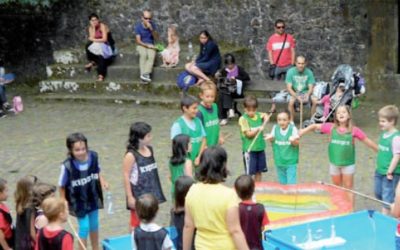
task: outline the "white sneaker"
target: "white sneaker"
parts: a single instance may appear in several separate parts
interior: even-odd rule
[[[149,74],[142,74],[144,75],[140,75],[140,79],[144,81],[145,82],[151,82],[151,78],[150,78]]]
[[[229,109],[228,114],[228,118],[234,118],[235,117],[235,113],[233,109]]]
[[[221,125],[219,126],[223,126],[227,125],[228,121],[227,119],[222,119],[219,124]]]

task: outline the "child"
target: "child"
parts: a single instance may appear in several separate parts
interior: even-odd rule
[[[173,210],[172,211],[172,222],[175,227],[177,231],[177,247],[176,245],[177,250],[182,250],[183,230],[184,225],[185,209],[184,211],[185,203],[185,199],[186,195],[190,188],[194,183],[194,181],[192,177],[186,176],[180,176],[176,181],[174,187],[175,185],[175,195],[174,197],[175,201],[175,205]]]
[[[68,201],[69,210],[72,215],[77,217],[79,228],[79,236],[86,248],[87,245],[87,238],[90,233],[92,249],[99,250],[99,209],[103,208],[103,198],[102,187],[108,189],[108,184],[103,178],[101,174],[98,159],[98,155],[96,152],[89,150],[87,139],[82,133],[73,133],[68,136],[66,140],[66,144],[68,151],[68,157],[63,163],[61,167],[61,172],[59,180],[60,196]]]
[[[272,142],[274,159],[279,182],[279,183],[284,185],[289,184],[297,184],[297,167],[299,156],[299,140],[297,128],[290,122],[290,112],[287,110],[278,113],[277,118],[277,124],[272,127],[271,134],[265,138]]]
[[[205,130],[199,118],[196,117],[198,110],[198,106],[199,102],[195,97],[188,95],[184,95],[181,100],[181,108],[183,115],[174,122],[171,128],[171,141],[177,134],[184,134],[188,135],[191,139],[191,147],[190,158],[192,161],[194,166],[198,166],[200,160],[200,156],[202,152],[206,146],[206,135]]]
[[[214,101],[216,96],[217,90],[215,84],[211,81],[205,81],[200,87],[200,99],[202,100],[198,108],[197,117],[200,119],[205,130],[207,147],[211,147],[211,146],[219,144],[223,144],[223,140],[220,129],[218,114],[218,109],[217,105]]]
[[[32,193],[31,191],[33,186],[37,181],[37,177],[29,175],[20,179],[17,183],[16,191],[14,195],[15,199],[17,217],[16,215],[15,245],[15,249],[33,249],[35,244],[36,233],[34,227],[34,209],[31,203],[32,197]]]
[[[162,67],[176,67],[179,62],[179,51],[180,53],[179,39],[175,25],[169,25],[168,30],[168,47],[161,52],[163,62]]]
[[[339,103],[341,100],[345,91],[345,83],[340,83],[336,89],[335,93],[331,96],[329,95],[325,95],[319,102],[318,100],[318,104],[323,104],[323,116],[321,119],[321,121],[326,121],[331,110],[333,110],[337,105],[338,107]]]
[[[378,113],[379,119],[379,125],[382,131],[379,141],[378,146],[377,165],[374,180],[375,178],[375,196],[379,199],[389,203],[392,203],[394,199],[394,192],[399,181],[400,175],[400,133],[396,128],[397,121],[399,116],[399,111],[397,107],[393,105],[389,105],[380,109]],[[389,207],[383,207],[381,212],[388,215]]]
[[[154,223],[155,218],[159,208],[157,198],[152,194],[148,193],[140,196],[137,201],[136,208],[137,214],[140,220],[140,226],[135,228],[132,233],[132,250],[154,250],[161,249],[163,250],[172,249],[173,245],[171,240],[168,235],[167,230]]]
[[[35,250],[46,250],[50,249],[65,250],[74,250],[73,241],[73,237],[70,233],[63,229],[63,224],[67,221],[69,213],[68,212],[68,206],[64,199],[60,198],[53,197],[49,197],[44,200],[42,204],[44,214],[48,219],[49,223],[41,229],[39,231],[36,239]]]
[[[250,175],[240,175],[236,180],[234,185],[237,194],[242,201],[239,205],[239,214],[240,222],[242,230],[245,235],[247,243],[250,249],[259,250],[263,250],[262,243],[262,232],[264,228],[269,222],[265,209],[263,205],[252,201],[252,197],[254,193],[255,187],[254,181]]]
[[[6,117],[6,113],[14,113],[14,111],[12,107],[7,101],[6,94],[5,85],[13,81],[13,74],[5,74],[4,63],[1,58],[0,61],[0,118]]]
[[[48,224],[48,220],[44,214],[43,211],[42,206],[42,202],[47,198],[55,195],[56,190],[56,186],[41,182],[37,183],[33,186],[33,200],[32,202],[35,209],[35,219],[34,221],[35,229],[38,230],[42,228]]]
[[[140,222],[135,211],[135,204],[137,200],[142,194],[151,193],[157,198],[159,203],[165,202],[166,200],[163,193],[159,178],[157,164],[155,161],[153,149],[150,145],[152,137],[151,132],[151,126],[144,122],[136,122],[131,125],[127,149],[123,162],[123,166],[124,186],[127,199],[127,207],[130,211],[130,228],[132,229],[139,226]]]
[[[0,178],[0,249],[3,250],[10,250],[14,247],[12,221],[12,219],[10,211],[6,204],[4,204],[8,197],[8,189],[6,180],[2,178]]]
[[[264,120],[269,120],[270,116],[264,113],[257,112],[258,102],[255,96],[246,96],[244,100],[244,107],[245,113],[239,120],[240,132],[242,143],[242,148],[246,171],[247,174],[254,176],[254,180],[257,182],[261,181],[262,172],[268,172],[265,153],[265,142],[263,138],[262,132],[264,128],[263,123]],[[255,141],[249,153],[249,158],[247,158],[247,153],[251,144],[255,139]],[[259,135],[255,138],[259,131],[261,131]]]
[[[313,124],[299,132],[300,136],[301,136],[311,131],[320,130],[321,133],[330,135],[330,141],[328,150],[329,154],[330,170],[329,170],[333,183],[338,186],[342,186],[348,189],[352,189],[355,170],[355,143],[354,141],[356,138],[375,151],[377,151],[377,145],[369,139],[363,131],[357,127],[353,125],[351,113],[349,107],[345,105],[341,105],[337,107],[334,117],[334,123]],[[352,193],[348,192],[349,199],[354,205],[354,197]]]
[[[180,135],[175,136],[172,142],[172,155],[170,159],[169,166],[170,173],[171,179],[171,194],[174,200],[175,183],[178,178],[182,176],[188,176],[192,177],[192,163],[188,156],[190,149],[190,137],[181,133]]]

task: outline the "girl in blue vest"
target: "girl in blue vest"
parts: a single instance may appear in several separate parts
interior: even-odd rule
[[[137,122],[131,125],[127,149],[123,162],[123,168],[124,184],[127,201],[127,209],[131,210],[130,223],[131,229],[138,227],[140,223],[135,210],[136,199],[142,195],[148,193],[152,193],[157,199],[159,203],[166,202],[161,186],[159,178],[157,164],[154,157],[153,149],[150,144],[152,138],[150,125],[144,122]]]
[[[100,174],[100,170],[97,153],[88,149],[88,145],[87,138],[81,133],[73,133],[67,137],[66,144],[68,151],[68,157],[63,163],[61,167],[61,172],[59,181],[60,191],[60,196],[67,200],[70,214],[77,217],[79,228],[79,237],[85,246],[87,246],[87,238],[90,233],[92,249],[99,250],[99,219],[98,210],[103,208],[103,200],[102,187],[108,190],[108,184]]]
[[[340,105],[336,110],[334,117],[334,123],[313,124],[300,131],[299,134],[301,136],[310,131],[320,130],[321,133],[330,135],[328,151],[330,166],[330,171],[329,169],[333,184],[344,187],[348,189],[353,189],[353,184],[355,169],[355,140],[356,138],[375,151],[377,151],[377,145],[367,137],[367,135],[359,128],[353,125],[352,118],[349,106],[344,105]],[[350,202],[354,203],[354,198],[352,193],[348,192]]]
[[[299,156],[299,140],[297,128],[290,122],[290,112],[287,110],[278,113],[277,118],[277,124],[273,126],[270,134],[265,138],[272,142],[273,151],[273,155],[278,177],[279,183],[284,185],[289,184],[297,184],[297,167]]]

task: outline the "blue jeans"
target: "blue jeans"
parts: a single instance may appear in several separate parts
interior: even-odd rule
[[[297,182],[297,165],[292,165],[288,166],[276,166],[276,169],[278,177],[279,183],[284,185],[289,184],[296,184]]]
[[[87,214],[83,217],[78,217],[79,233],[78,233],[80,238],[85,239],[87,239],[89,232],[97,232],[99,227],[99,214],[98,210],[95,210]]]
[[[6,96],[5,87],[4,85],[0,85],[0,111],[2,108],[3,104],[7,102]]]
[[[394,249],[399,250],[400,250],[400,236],[397,236],[396,234],[395,239],[395,244],[396,248]]]
[[[396,174],[393,175],[393,180],[388,180],[386,176],[387,175],[382,175],[376,172],[375,171],[374,182],[374,187],[375,197],[378,199],[388,203],[393,203],[394,201],[396,187],[399,181],[400,177],[400,175]],[[383,208],[390,209],[390,207],[386,206]]]

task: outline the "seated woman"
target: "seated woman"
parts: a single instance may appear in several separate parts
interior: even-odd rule
[[[200,165],[196,175],[198,182],[192,185],[186,196],[184,225],[183,234],[183,250],[191,250],[193,237],[195,237],[195,249],[222,249],[229,250],[238,249],[245,250],[249,249],[245,238],[241,228],[239,216],[239,199],[233,189],[223,185],[228,173],[227,166],[227,153],[221,146],[213,146],[205,150],[201,156]]]
[[[103,50],[103,43],[109,46],[111,50],[107,52],[114,52],[114,45],[115,43],[113,39],[110,31],[107,25],[101,22],[96,14],[92,13],[89,17],[90,23],[89,28],[88,26],[89,41],[86,46],[86,53],[89,63],[85,65],[85,70],[90,71],[93,66],[97,65],[98,81],[103,81],[106,76],[107,72],[107,68],[111,63],[111,54],[106,55]],[[93,46],[97,44],[99,46]]]
[[[161,52],[163,62],[162,67],[176,67],[179,62],[179,51],[180,53],[179,39],[175,25],[170,25],[168,28],[168,47]]]
[[[225,68],[221,69],[216,75],[216,78],[218,78],[218,90],[219,88],[218,96],[219,94],[218,103],[220,112],[219,117],[221,120],[219,124],[223,126],[226,125],[228,121],[227,118],[231,118],[235,116],[234,106],[234,98],[243,98],[244,89],[249,82],[250,78],[247,72],[240,66],[236,65],[234,56],[228,53],[224,57]]]
[[[198,85],[205,81],[209,81],[211,79],[206,75],[214,75],[220,67],[221,62],[221,58],[218,46],[213,40],[211,36],[207,30],[205,30],[200,33],[199,37],[200,43],[200,52],[198,56],[194,62],[186,63],[185,67],[188,72],[194,75],[198,78]]]

